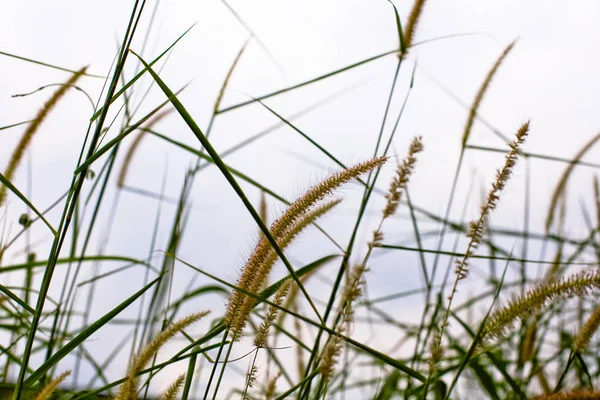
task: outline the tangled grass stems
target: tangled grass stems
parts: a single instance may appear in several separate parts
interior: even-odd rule
[[[64,84],[60,86],[46,102],[38,112],[34,119],[31,121],[13,152],[6,169],[4,175],[9,181],[12,181],[15,173],[25,154],[33,138],[50,112],[67,92],[79,79],[87,70],[87,65],[72,75]],[[7,187],[0,184],[0,206],[4,205],[7,195]]]

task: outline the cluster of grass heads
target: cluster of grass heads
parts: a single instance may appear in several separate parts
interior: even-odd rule
[[[471,146],[469,139],[483,99],[515,43],[508,45],[490,69],[468,110],[454,182],[442,216],[434,214],[411,202],[410,188],[414,181],[428,179],[419,175],[419,158],[427,149],[427,142],[415,136],[402,156],[392,155],[395,133],[404,111],[403,106],[389,131],[390,107],[399,74],[415,46],[419,20],[426,17],[426,1],[416,0],[408,16],[401,16],[390,1],[390,15],[397,23],[398,48],[289,87],[227,107],[221,105],[227,86],[245,50],[243,46],[226,75],[205,130],[187,109],[174,89],[162,79],[158,67],[185,33],[155,58],[147,61],[130,47],[146,2],[136,2],[115,61],[94,109],[67,192],[46,209],[31,203],[16,173],[37,133],[44,130],[44,119],[74,87],[83,91],[84,80],[95,78],[85,68],[65,71],[69,75],[27,125],[0,177],[0,207],[21,201],[30,210],[19,218],[20,232],[0,237],[0,328],[8,340],[0,344],[1,399],[177,399],[285,399],[363,398],[368,399],[486,398],[497,399],[600,399],[596,386],[600,371],[595,334],[600,326],[600,308],[597,303],[600,286],[598,230],[600,223],[600,189],[594,180],[597,221],[590,221],[586,240],[574,240],[563,234],[566,187],[571,173],[600,136],[593,137],[573,159],[553,159],[566,167],[549,202],[545,233],[536,237],[544,246],[557,245],[555,258],[523,259],[505,246],[507,236],[525,247],[533,234],[530,230],[501,232],[489,222],[522,159],[551,157],[525,152],[527,136],[536,134],[534,121],[521,124],[502,150]],[[397,64],[375,148],[359,162],[347,165],[263,101],[349,71],[389,55]],[[229,150],[219,153],[209,139],[214,120],[249,104],[261,105],[336,165],[336,170],[291,201],[225,162],[225,157],[263,136],[263,131]],[[179,248],[190,220],[191,187],[210,164],[216,167],[257,224],[259,237],[234,281],[180,259]],[[89,250],[109,186],[117,186],[110,219],[119,207],[119,194],[126,191],[158,200],[157,222],[163,206],[171,200],[177,208],[165,243],[159,244],[156,229],[147,259]],[[127,175],[139,155],[142,139],[151,136],[188,154],[194,161],[187,172],[177,199],[138,189]],[[468,222],[449,219],[466,151],[503,151],[506,156],[488,190],[476,220]],[[378,297],[369,296],[367,282],[378,264],[374,255],[383,250],[417,253],[423,286]],[[92,316],[96,285],[103,279],[133,268],[145,270],[145,276],[119,303],[97,318]],[[338,189],[351,183],[362,191],[345,244],[338,244],[320,224],[343,200]],[[309,228],[339,250],[303,265],[290,258],[288,249]],[[134,118],[138,106],[130,101],[141,77],[149,77],[166,99],[141,118]],[[128,339],[107,350],[101,361],[88,352],[92,335],[103,335],[112,324],[126,324]],[[13,263],[19,245],[32,229],[42,227],[53,236],[47,256],[28,250],[20,263]],[[165,118],[180,118],[199,144],[193,148],[154,128]],[[491,265],[481,292],[469,299],[459,296],[463,284],[471,279],[471,262]],[[410,217],[405,221],[414,233],[411,245],[397,245],[385,227],[402,211]],[[176,264],[192,270],[209,285],[191,284],[183,294],[172,292]],[[406,310],[387,307],[385,303],[408,296],[423,296],[418,323],[406,318]],[[96,263],[115,263],[119,267],[86,280],[79,277],[83,267]],[[436,221],[436,249],[424,248],[422,221]],[[375,211],[379,220],[366,243],[359,243],[366,214]],[[331,271],[326,292],[313,290],[311,283],[324,267]],[[69,268],[57,298],[49,294],[59,267]],[[267,197],[282,203],[286,208],[270,224]],[[261,204],[256,208],[241,184],[261,190]],[[205,298],[212,295],[224,296],[225,305],[207,310]],[[372,324],[383,325],[370,340],[357,331]],[[543,273],[534,278],[527,273],[527,264],[541,265]],[[127,354],[128,365],[110,364],[117,354]],[[395,170],[390,183],[380,178],[383,167]],[[465,239],[449,247],[444,240],[457,234]],[[22,283],[7,286],[7,275],[22,277]],[[127,309],[136,309],[137,319],[120,318]],[[139,68],[133,77],[124,72],[130,63]],[[273,281],[273,268],[281,267],[283,278]],[[85,300],[75,298],[82,286],[89,291]],[[52,210],[61,210],[60,219],[46,218]],[[441,257],[454,260],[442,272]],[[505,264],[502,274],[494,273],[497,262]],[[91,366],[91,377],[81,372],[84,364]],[[576,333],[566,329],[567,323],[578,326]],[[181,318],[182,311],[194,308],[194,313]],[[123,373],[119,379],[108,378],[116,371]],[[376,197],[384,207],[374,210]],[[170,385],[153,385],[159,378]],[[518,276],[506,272],[516,266]],[[119,108],[113,121],[108,115]],[[183,374],[168,373],[177,367]],[[181,341],[168,343],[178,334]],[[1,129],[18,129],[16,124]]]

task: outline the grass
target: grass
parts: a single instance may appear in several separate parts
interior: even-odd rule
[[[171,55],[197,27],[191,26],[151,58],[144,50],[155,23],[139,24],[151,12],[144,1],[134,3],[109,74],[91,74],[95,67],[70,68],[2,51],[0,55],[39,68],[59,70],[65,82],[23,95],[48,98],[24,123],[6,123],[1,129],[20,136],[0,176],[0,201],[3,229],[0,239],[0,335],[0,398],[21,399],[263,399],[449,399],[472,398],[511,399],[599,399],[598,327],[600,198],[595,177],[581,206],[584,222],[576,236],[567,230],[569,183],[578,167],[599,168],[598,164],[583,160],[600,136],[591,137],[573,156],[544,154],[529,146],[526,139],[542,134],[532,119],[507,136],[483,118],[481,108],[520,43],[511,41],[488,68],[470,104],[463,107],[464,131],[456,144],[458,164],[439,166],[452,172],[447,196],[435,199],[440,213],[430,211],[413,189],[440,185],[421,172],[431,134],[408,138],[403,123],[411,109],[417,66],[415,60],[421,22],[426,21],[430,2],[416,0],[409,10],[388,7],[398,47],[310,78],[232,104],[227,100],[235,75],[243,70],[249,47],[256,43],[281,72],[276,56],[230,3],[225,6],[250,35],[230,64],[205,121],[186,96],[190,86],[177,86],[162,75]],[[339,150],[297,122],[298,118],[352,95],[356,84],[291,112],[274,100],[314,87],[387,58],[395,66],[382,96],[380,118],[368,134],[374,148],[364,148],[359,161],[344,160]],[[34,201],[31,178],[22,178],[36,161],[30,152],[48,119],[76,90],[85,94],[90,81],[104,79],[104,85],[88,116],[88,124],[68,175],[55,178],[69,183],[49,206]],[[320,159],[305,167],[316,172],[319,163],[327,164],[328,173],[291,197],[273,188],[270,176],[255,177],[250,166],[239,167],[235,156],[280,128],[311,149],[300,157]],[[270,117],[277,123],[222,151],[214,132],[236,118],[235,109]],[[467,156],[505,154],[494,180],[481,183],[483,200],[463,186]],[[166,165],[150,187],[133,172],[143,160],[160,161],[144,147],[150,141],[190,162],[175,175]],[[563,171],[545,205],[533,200],[530,165],[559,165]],[[230,233],[256,237],[250,249],[228,247],[229,238],[213,238],[205,212],[231,222]],[[524,204],[521,228],[508,227],[494,217],[507,192]],[[129,234],[114,229],[118,221],[153,227],[126,240],[125,246],[108,246],[111,238]],[[472,143],[480,126],[502,139],[504,146],[485,146]],[[235,251],[244,256],[237,272],[219,263]],[[531,208],[546,208],[545,219],[537,228],[530,221]],[[232,201],[243,210],[245,222],[227,219]],[[151,201],[156,207],[152,215],[127,206]],[[204,209],[204,197],[225,198],[217,209]],[[372,281],[383,276],[391,292],[382,293]],[[515,174],[526,178],[522,188],[512,182]],[[195,257],[212,245],[215,255]],[[14,218],[15,207],[25,207],[26,212]],[[257,157],[271,157],[269,147]],[[160,102],[146,95],[159,92]]]

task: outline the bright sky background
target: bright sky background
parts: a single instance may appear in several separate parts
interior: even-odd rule
[[[424,43],[412,49],[401,71],[384,136],[386,140],[406,95],[411,74],[416,65],[414,86],[393,142],[393,150],[403,156],[413,135],[422,135],[425,148],[410,186],[413,203],[439,215],[443,213],[457,160],[467,111],[441,87],[469,105],[485,75],[505,47],[516,38],[518,43],[499,71],[480,109],[480,115],[510,138],[522,122],[531,119],[531,132],[524,149],[528,152],[570,158],[599,131],[600,57],[599,3],[593,0],[573,2],[525,1],[431,1],[427,3],[415,40]],[[264,46],[252,38],[238,65],[223,100],[226,106],[306,80],[398,47],[393,8],[384,0],[274,1],[234,1],[230,3]],[[154,12],[154,23],[142,56],[150,61],[193,24],[197,24],[175,48],[159,74],[173,90],[191,82],[180,98],[201,127],[205,128],[226,70],[250,34],[220,0],[148,2],[132,48],[139,53]],[[0,51],[72,69],[88,64],[90,73],[107,75],[129,18],[132,1],[0,1]],[[285,118],[347,87],[353,89],[293,123],[348,165],[372,156],[397,59],[392,55],[335,77],[265,101]],[[253,245],[256,234],[254,222],[216,168],[211,167],[199,175],[192,194],[193,207],[179,256],[192,264],[233,281]],[[92,108],[83,94],[73,91],[58,105],[35,138],[30,153],[31,191],[27,190],[28,163],[22,165],[14,182],[43,210],[68,188]],[[226,159],[229,164],[291,200],[336,166],[291,129],[283,127]],[[27,97],[10,97],[68,79],[70,74],[1,55],[0,60],[0,127],[28,120],[50,95],[51,88]],[[177,197],[185,171],[195,160],[153,137],[147,137],[136,155],[127,180],[130,185],[159,193],[166,170],[166,195]],[[157,205],[153,200],[122,192],[106,252],[141,258],[147,257]],[[388,254],[375,260],[368,277],[370,297],[417,287],[421,282],[416,255]],[[254,104],[217,117],[210,139],[219,152],[279,121],[263,107]],[[478,212],[478,206],[503,160],[501,154],[468,151],[453,215],[459,218],[471,179],[476,183],[466,216],[472,219]],[[566,164],[531,159],[531,230],[541,233],[550,193]],[[575,238],[582,236],[584,224],[580,203],[592,210],[592,169],[580,166],[570,181],[566,230]],[[518,168],[490,221],[495,226],[517,229],[523,228],[524,162]],[[98,286],[93,315],[101,315],[142,286],[143,270],[129,271],[103,280]],[[353,183],[341,192],[348,199],[321,224],[340,242],[346,243],[361,189]],[[301,265],[336,250],[315,230],[311,230],[292,249],[289,255]],[[181,120],[174,114],[157,126],[158,131],[195,147],[199,144]],[[85,348],[99,355],[110,350],[127,332],[121,327],[110,327],[109,333],[92,337]],[[1,129],[0,164],[3,169],[24,128]],[[395,243],[412,238],[412,227],[403,216],[388,224],[386,242]],[[12,195],[7,213],[1,221],[9,238],[18,231],[17,218],[26,208]],[[481,123],[476,123],[469,143],[503,148],[503,143]],[[378,197],[355,250],[356,258],[361,257],[383,201]],[[40,259],[44,259],[52,240],[40,224],[30,236]],[[116,189],[112,182],[90,252],[96,251]],[[165,249],[174,205],[165,205],[157,249]],[[78,83],[96,102],[103,85],[102,79],[86,78]],[[154,86],[140,108],[139,117],[164,100],[164,95]],[[176,271],[174,292],[183,290],[195,274],[179,264]],[[415,299],[390,303],[390,312],[404,313],[409,321],[420,313],[405,306]],[[225,299],[215,298],[212,304],[189,305],[187,312],[213,307],[215,317],[220,315]],[[107,375],[115,379],[122,375],[128,355],[123,353]],[[151,82],[147,77],[137,87],[132,100],[138,103]],[[379,183],[385,189],[395,167],[387,165]],[[51,294],[58,295],[64,275],[58,270]],[[24,262],[23,253],[6,256],[3,264]],[[405,19],[412,1],[394,2]],[[130,56],[126,73],[129,79],[139,66]],[[248,196],[258,204],[259,191],[244,184]],[[600,153],[595,147],[583,158],[594,163]],[[269,200],[271,216],[277,216],[282,206]],[[195,287],[208,284],[207,278],[196,277]],[[60,210],[48,214],[51,221],[57,224]],[[133,308],[122,315],[131,319],[137,312]],[[119,127],[118,121],[108,135],[113,138]],[[428,240],[423,245],[434,249],[436,241]],[[424,231],[436,226],[423,222]],[[334,263],[323,275],[335,272]],[[198,333],[208,325],[199,324]]]

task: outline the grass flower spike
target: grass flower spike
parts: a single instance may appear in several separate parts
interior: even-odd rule
[[[262,323],[259,328],[254,341],[254,345],[259,348],[267,346],[267,338],[269,329],[275,320],[277,316],[279,309],[276,307],[271,305],[268,309],[265,317]],[[273,303],[278,306],[281,306],[284,300],[288,293],[290,286],[290,280],[286,280],[280,287],[277,292],[274,299]]]
[[[413,44],[414,38],[419,20],[420,20],[426,0],[415,0],[415,1],[408,17],[405,27],[403,35],[406,48],[410,48]]]
[[[540,310],[548,304],[567,299],[576,296],[584,296],[589,293],[592,289],[600,289],[600,270],[586,271],[558,280],[548,282],[537,286],[525,294],[515,297],[505,306],[491,314],[487,320],[481,335],[481,341],[484,343],[489,342],[494,339],[502,337],[513,325],[515,321],[525,318]],[[581,340],[580,346],[586,341]]]
[[[59,384],[67,378],[71,373],[71,371],[66,371],[46,385],[42,390],[35,398],[35,400],[50,400]]]
[[[316,218],[337,204],[336,202],[328,203],[321,208],[317,208],[311,213],[316,204],[342,185],[363,174],[381,166],[386,162],[387,158],[381,157],[366,162],[360,163],[352,167],[334,174],[312,188],[306,193],[289,206],[284,214],[271,225],[270,232],[277,242],[281,243],[280,248],[285,247],[297,234],[302,228],[312,222]],[[252,293],[258,293],[269,274],[273,265],[277,258],[276,254],[268,241],[265,237],[261,237],[255,249],[249,258],[238,281],[237,286]],[[240,292],[235,291],[230,298],[226,313],[225,321],[234,339],[239,339],[256,300]]]
[[[486,76],[478,91],[469,111],[469,115],[464,130],[462,138],[462,144],[463,150],[466,145],[478,110],[483,98],[491,83],[493,78],[501,65],[513,48],[516,42],[512,42],[504,50]]]
[[[448,297],[448,302],[439,333],[434,335],[431,343],[432,355],[432,364],[440,361],[443,352],[443,348],[441,343],[445,329],[448,324],[452,303],[460,281],[466,279],[469,273],[469,260],[482,241],[485,225],[491,211],[496,208],[499,198],[500,193],[505,187],[506,183],[510,177],[517,160],[521,147],[524,142],[529,130],[529,122],[525,122],[517,131],[515,140],[510,145],[510,150],[505,157],[505,162],[503,167],[497,171],[495,180],[484,204],[481,209],[480,217],[476,220],[469,223],[467,234],[469,240],[466,251],[462,257],[456,260],[456,277],[449,296]],[[436,366],[432,366],[430,370],[435,370]]]
[[[577,336],[573,347],[576,352],[581,352],[585,350],[590,342],[593,336],[597,331],[600,326],[600,306],[597,306],[592,313],[581,329]]]
[[[185,375],[180,375],[176,380],[167,390],[163,395],[160,400],[176,400],[177,395],[181,389],[183,385],[185,379]]]
[[[165,343],[180,331],[207,315],[210,311],[206,311],[194,314],[177,321],[166,328],[160,333],[134,358],[128,371],[126,381],[123,383],[115,400],[137,400],[137,376],[150,361]]]

